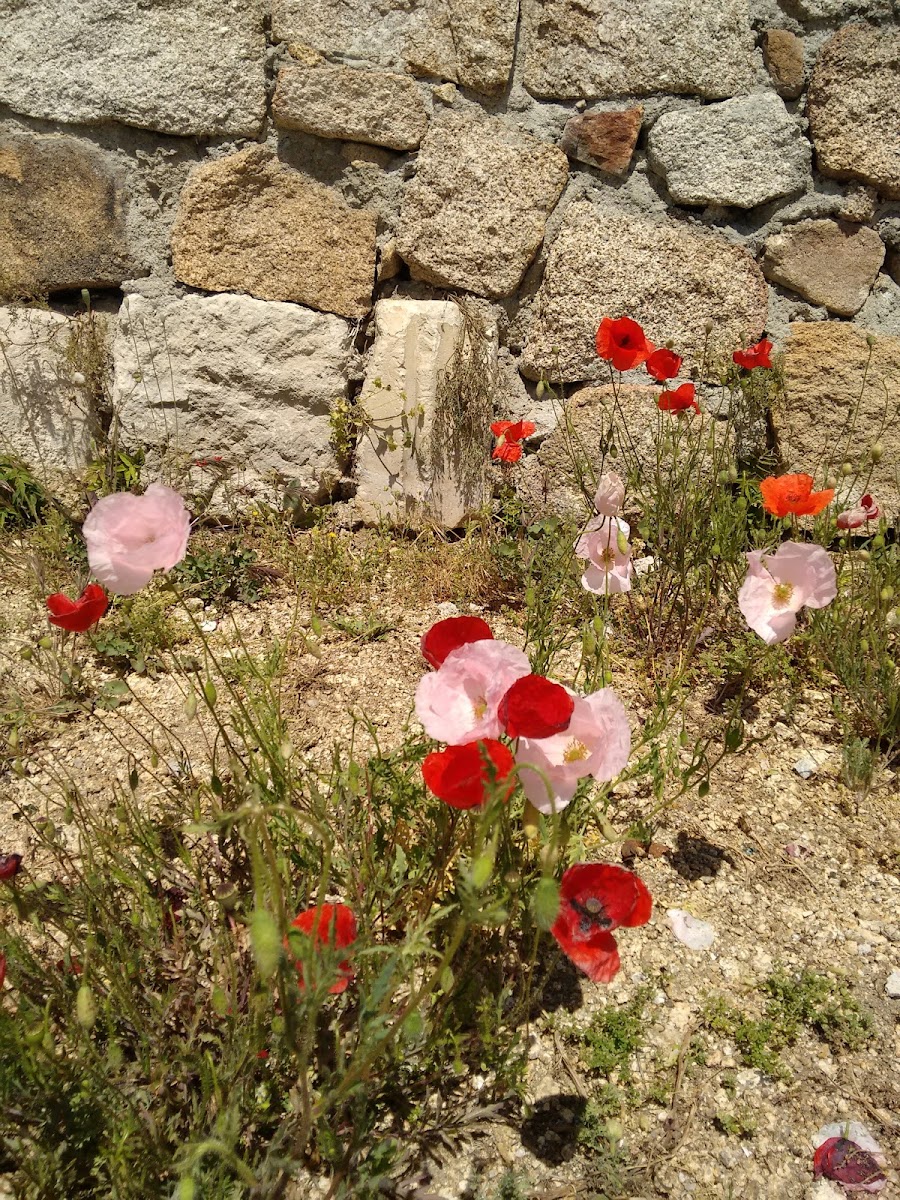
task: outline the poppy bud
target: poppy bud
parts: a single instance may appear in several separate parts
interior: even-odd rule
[[[847,462],[844,462],[840,469],[841,475],[846,478],[852,474],[854,469],[851,463]]]
[[[895,608],[888,612],[885,617],[885,626],[892,629],[897,627],[900,622],[900,610]]]
[[[714,327],[714,323],[712,319],[708,318],[704,324],[704,329],[706,333],[711,333]]]
[[[738,470],[736,464],[731,464],[728,469],[728,477],[729,481],[733,483],[738,481]]]
[[[868,333],[866,337],[867,346],[871,349],[875,346],[876,342],[876,338],[872,333]]]
[[[874,464],[878,464],[882,459],[884,451],[881,443],[877,442],[870,448],[870,456],[871,460]]]
[[[33,658],[33,649],[29,646],[23,646],[19,652],[19,657],[24,661],[31,661]]]
[[[192,1177],[188,1176],[183,1176],[179,1181],[177,1195],[177,1200],[195,1200],[196,1194],[196,1186]]]
[[[859,644],[860,650],[862,654],[867,654],[869,650],[869,643],[867,638],[861,638]]]
[[[890,584],[881,589],[880,598],[883,602],[888,602],[892,600],[894,596],[894,588]]]
[[[870,561],[870,553],[866,550],[858,550],[857,555],[859,561],[866,563]]]
[[[885,539],[881,534],[874,536],[871,542],[872,549],[883,549],[885,545]]]
[[[538,399],[542,399],[545,391],[545,385],[543,380],[539,380],[537,384],[536,389],[536,394]]]
[[[259,972],[264,980],[270,978],[278,967],[282,951],[282,940],[272,915],[264,909],[257,908],[250,919],[250,938],[252,948]]]
[[[191,692],[185,699],[184,710],[186,716],[188,720],[193,720],[197,711],[197,700],[195,692]]]
[[[76,1019],[79,1025],[86,1030],[90,1030],[97,1021],[97,1010],[92,991],[88,984],[84,983],[78,989],[76,1000]]]

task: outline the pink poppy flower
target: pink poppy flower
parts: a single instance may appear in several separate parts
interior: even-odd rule
[[[516,680],[530,673],[529,659],[521,650],[501,640],[487,639],[465,644],[448,654],[440,668],[420,679],[415,696],[416,715],[430,737],[454,746],[485,739],[497,739],[502,733],[498,710],[501,700]]]
[[[627,540],[630,530],[628,523],[616,517],[598,517],[589,522],[585,531],[575,544],[575,556],[588,560],[588,564],[582,576],[582,587],[595,594],[608,595],[630,591],[633,571],[631,560],[632,549]]]
[[[618,474],[614,472],[603,473],[600,478],[594,500],[595,509],[600,516],[607,517],[616,517],[624,502],[625,486],[624,482]]]
[[[560,887],[560,911],[550,931],[566,955],[595,982],[610,982],[620,968],[618,949],[612,930],[621,927],[635,927],[648,923],[652,910],[652,898],[644,883],[633,873],[616,865],[577,863],[565,870]]]
[[[184,558],[190,529],[190,516],[179,493],[168,487],[154,482],[141,497],[125,492],[115,493],[99,500],[87,515],[83,527],[91,571],[109,591],[121,595],[133,595],[150,581],[155,570],[169,570]]]
[[[835,569],[830,557],[821,546],[787,541],[772,555],[760,550],[747,553],[748,569],[746,578],[738,594],[738,604],[747,624],[768,644],[782,642],[792,635],[796,626],[796,615],[802,607],[822,608],[828,605],[837,594]]]
[[[516,748],[516,759],[520,769],[520,779],[527,797],[535,808],[546,814],[562,811],[573,798],[580,779],[589,775],[601,782],[611,780],[622,771],[627,763],[631,746],[631,735],[626,712],[616,693],[609,687],[583,697],[567,689],[574,700],[572,716],[566,731],[544,738],[520,738]]]
[[[878,519],[880,512],[879,506],[870,493],[866,493],[861,498],[858,506],[841,512],[836,519],[838,529],[846,530],[858,528],[870,521]]]

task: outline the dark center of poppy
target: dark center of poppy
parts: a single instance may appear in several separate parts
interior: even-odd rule
[[[579,934],[586,935],[595,929],[608,930],[613,926],[613,921],[607,914],[603,904],[597,897],[589,897],[583,904],[574,898],[570,900],[570,906],[579,914]]]
[[[786,499],[788,503],[793,504],[800,502],[802,498],[800,494],[792,492],[788,492],[786,495]]]

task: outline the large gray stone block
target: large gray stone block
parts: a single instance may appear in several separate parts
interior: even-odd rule
[[[255,136],[261,131],[265,108],[264,0],[193,0],[187,5],[141,0],[0,0],[0,103],[31,116],[69,123],[117,122],[176,135],[221,136]]]
[[[747,90],[756,77],[747,0],[718,0],[699,4],[696,0],[570,0],[523,0],[523,34],[525,49],[525,85],[534,95],[567,99],[605,98],[671,92],[721,99]]]
[[[767,92],[738,98],[692,110],[664,113],[653,126],[648,139],[648,153],[652,167],[664,177],[669,191],[677,203],[687,205],[715,204],[749,209],[783,195],[802,190],[810,181],[811,146],[779,97]]]

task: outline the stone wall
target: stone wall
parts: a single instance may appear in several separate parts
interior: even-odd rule
[[[441,464],[424,447],[445,394],[437,365],[458,360],[461,346],[483,366],[497,417],[530,417],[546,435],[556,418],[535,385],[546,374],[574,389],[602,380],[592,340],[601,315],[629,313],[657,343],[671,338],[695,365],[710,321],[709,351],[724,355],[768,332],[786,352],[786,378],[804,412],[818,408],[822,419],[804,424],[804,445],[842,427],[866,332],[876,335],[879,387],[893,398],[900,376],[900,10],[885,0],[323,0],[0,0],[0,447],[24,456],[47,478],[84,467],[107,429],[125,449],[143,446],[154,471],[180,472],[207,501],[319,501],[360,491],[360,513],[386,511],[455,521],[482,501],[487,483],[457,480],[451,454]],[[355,462],[340,456],[330,418],[381,386],[382,363],[398,383],[377,397]],[[896,506],[900,434],[895,406],[871,417],[884,449],[883,500]],[[108,333],[108,374],[81,359],[84,288]],[[781,423],[786,462],[802,465],[789,422]],[[795,336],[810,321],[822,325],[822,337]],[[827,355],[816,375],[809,355]],[[451,303],[464,295],[465,322]]]

